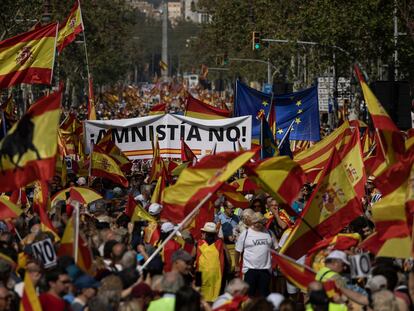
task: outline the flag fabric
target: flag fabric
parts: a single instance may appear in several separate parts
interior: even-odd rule
[[[292,153],[296,155],[298,153],[307,149],[311,146],[310,141],[296,140],[290,140]]]
[[[198,160],[197,159],[196,155],[192,152],[191,148],[187,145],[183,139],[181,139],[181,160],[184,162],[191,162],[191,164],[194,160]]]
[[[96,119],[95,100],[93,86],[93,81],[92,77],[89,76],[88,81],[88,91],[89,89],[88,98],[88,120],[96,120]]]
[[[250,205],[250,203],[241,193],[237,192],[237,186],[236,186],[229,184],[224,184],[221,189],[220,188],[219,194],[223,195],[231,204],[237,208],[248,208]]]
[[[160,59],[159,65],[161,70],[163,71],[167,71],[168,69],[168,64],[161,60]]]
[[[315,86],[301,91],[288,94],[275,96],[258,91],[247,86],[239,81],[236,82],[235,107],[235,116],[242,116],[249,115],[256,116],[262,108],[267,117],[271,108],[274,104],[275,109],[276,131],[277,139],[281,139],[293,120],[294,124],[291,136],[292,140],[320,141],[320,137],[319,110],[318,106],[317,87]],[[260,134],[260,121],[252,118],[252,139],[258,141]]]
[[[165,103],[159,103],[161,104],[154,105],[150,110],[148,114],[149,115],[161,115],[165,114],[167,104]]]
[[[33,209],[38,212],[41,224],[41,230],[52,233],[56,241],[59,241],[60,239],[55,228],[54,227],[47,214],[48,209],[50,206],[49,192],[49,188],[47,183],[43,181],[36,181],[35,186],[33,198]]]
[[[152,141],[153,156],[151,170],[149,177],[149,181],[150,183],[156,181],[163,174],[167,175],[166,169],[167,170],[166,166],[162,157],[161,157],[159,144],[158,140],[158,136],[156,136],[155,141],[156,142]]]
[[[73,42],[78,34],[84,31],[84,28],[79,0],[76,0],[67,18],[64,22],[59,25],[57,48],[60,54],[64,48],[72,42]]]
[[[267,192],[271,194],[272,197],[278,201],[278,203],[290,206],[296,198],[301,188],[305,182],[305,176],[302,169],[298,164],[284,155],[283,157],[276,157],[270,158],[258,163],[246,165],[245,172],[249,178]]]
[[[128,181],[124,174],[115,160],[101,149],[97,146],[94,146],[91,156],[91,175],[93,176],[105,178],[123,186],[128,188]]]
[[[272,258],[277,264],[280,270],[287,279],[295,286],[306,293],[307,288],[310,283],[315,281],[316,273],[312,269],[305,265],[300,264],[293,259],[286,256],[282,254],[272,251]]]
[[[132,165],[131,161],[128,158],[113,141],[112,138],[112,132],[111,130],[107,130],[105,134],[97,144],[97,146],[114,159],[120,167],[122,171],[128,171],[131,169]]]
[[[52,80],[54,63],[57,32],[58,27],[56,23],[52,23],[38,29],[27,32],[5,40],[0,42],[0,88],[8,88],[20,83],[35,84],[45,84],[50,85]]]
[[[13,203],[11,199],[12,198],[8,199],[4,196],[0,196],[0,220],[3,220],[11,218],[16,218],[21,215],[23,211],[14,203]]]
[[[188,94],[186,101],[186,109],[184,115],[188,117],[203,119],[221,119],[230,117],[230,111],[214,107],[199,100]]]
[[[267,121],[265,117],[264,118],[263,110],[258,114],[257,118],[261,118],[260,143],[261,147],[261,158],[263,159],[273,157],[277,155],[278,155],[278,149],[276,144],[274,140],[274,137]]]
[[[166,178],[165,174],[161,174],[163,175],[159,176],[155,187],[151,197],[151,203],[161,203],[162,201],[163,196],[163,192],[166,186]]]
[[[14,103],[13,95],[9,95],[5,102],[1,105],[1,110],[9,116],[12,117],[14,117],[15,113],[14,112],[15,101]]]
[[[379,146],[379,151],[383,153],[385,165],[383,165],[372,174],[377,177],[385,168],[397,162],[405,152],[404,139],[400,132],[377,98],[368,86],[358,66],[355,65],[354,69],[361,86],[365,100],[375,128],[378,140],[377,149]]]
[[[48,180],[53,178],[56,164],[57,142],[57,134],[61,109],[60,109],[62,90],[43,97],[30,107],[26,113],[11,129],[6,136],[0,143],[0,192],[12,191],[20,188],[35,180]]]
[[[291,150],[290,147],[290,135],[292,127],[290,127],[285,134],[285,136],[281,139],[280,143],[281,143],[278,148],[279,150],[279,155],[282,156],[288,156],[292,159],[293,159],[293,155]]]
[[[412,243],[411,239],[412,223],[410,224],[412,217],[407,200],[412,181],[410,180],[413,169],[413,157],[406,157],[390,167],[374,180],[376,186],[382,194],[382,198],[372,206],[372,217],[374,221],[376,229],[376,233],[362,243],[361,247],[370,251],[378,256],[385,257],[408,258],[412,257]]]
[[[67,256],[74,257],[75,253],[75,220],[72,216],[68,221],[63,235],[60,244],[57,254],[60,256]],[[78,236],[78,256],[76,264],[79,268],[86,273],[92,275],[94,274],[93,267],[93,258],[92,253],[82,234],[81,235],[81,231]]]
[[[240,178],[235,180],[230,184],[235,187],[236,187],[236,191],[245,193],[252,192],[259,189],[258,185],[253,182],[250,178],[244,177],[246,178]]]
[[[342,159],[339,155],[338,151],[334,149],[324,170],[320,181],[306,205],[302,213],[302,217],[297,222],[293,230],[281,251],[288,256],[297,259],[306,254],[313,245],[319,241],[337,234],[354,219],[363,213],[360,200],[355,193],[354,189],[347,176],[347,172],[341,163]]]
[[[207,195],[215,192],[222,186],[224,182],[234,174],[239,168],[253,157],[257,150],[252,151],[236,152],[225,152],[203,157],[196,165],[184,169],[175,184],[164,189],[163,208],[161,216],[175,223],[181,222],[190,211]]]
[[[150,222],[156,222],[155,218],[148,213],[140,204],[135,201],[132,195],[129,195],[127,204],[125,212],[126,215],[131,218],[131,222],[142,220]]]
[[[24,283],[22,297],[20,301],[20,306],[19,310],[22,311],[42,311],[42,307],[34,286],[29,273],[26,272],[25,275],[24,279]]]

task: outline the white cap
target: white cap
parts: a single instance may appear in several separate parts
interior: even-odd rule
[[[325,259],[325,260],[330,259],[335,259],[340,260],[347,265],[350,265],[349,261],[348,261],[346,253],[342,251],[337,250],[333,250]]]
[[[174,226],[171,222],[166,222],[161,225],[161,232],[166,233],[173,231],[175,227]]]
[[[217,227],[215,223],[211,222],[207,222],[201,230],[201,231],[209,233],[216,233],[217,231]]]
[[[161,205],[157,203],[151,203],[151,205],[150,205],[148,210],[149,214],[153,216],[156,215],[160,214],[160,213],[162,209],[162,205]]]
[[[86,185],[86,179],[83,177],[79,177],[77,181],[77,184],[80,186]]]
[[[278,310],[280,306],[280,304],[284,301],[285,297],[279,293],[272,293],[268,295],[266,299],[268,301],[273,304],[273,310]]]
[[[387,279],[382,275],[377,275],[369,278],[365,287],[365,288],[370,289],[372,293],[376,292],[382,289],[386,289],[387,287]]]

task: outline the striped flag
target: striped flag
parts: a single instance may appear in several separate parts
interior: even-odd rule
[[[214,107],[199,100],[188,94],[186,101],[186,105],[185,116],[190,117],[202,119],[221,119],[230,117],[230,111]]]
[[[11,201],[11,199],[6,199],[8,198],[4,196],[0,196],[0,219],[3,220],[11,218],[16,218],[22,214],[23,210],[19,208],[16,204]]]
[[[84,31],[84,28],[79,0],[77,0],[71,10],[68,17],[64,22],[59,25],[58,42],[57,47],[60,54],[64,48],[72,42],[73,42],[78,34]]]
[[[197,159],[196,155],[192,152],[191,148],[187,145],[183,139],[181,139],[181,160],[184,162],[192,162]]]
[[[159,103],[161,104],[154,105],[150,110],[148,114],[149,115],[161,115],[165,114],[165,112],[167,104],[165,103]]]
[[[131,218],[131,222],[142,220],[150,222],[156,222],[156,219],[147,212],[140,204],[135,201],[132,195],[129,195],[128,198],[127,206],[126,207],[125,214]]]
[[[327,237],[330,237],[338,233],[353,220],[363,213],[360,200],[356,194],[345,169],[342,163],[342,159],[335,148],[331,154],[328,162],[325,167],[320,181],[306,205],[304,209],[302,218],[297,221],[293,230],[281,251],[288,256],[297,259],[306,254],[315,243]]]
[[[91,155],[91,175],[94,176],[105,178],[123,186],[128,188],[128,181],[118,164],[114,159],[97,146],[95,146]]]
[[[50,85],[52,80],[54,63],[57,32],[58,27],[56,22],[45,26],[19,35],[0,42],[0,88],[7,88],[20,83],[37,84],[45,84]]]
[[[40,301],[38,297],[34,286],[29,273],[25,273],[23,292],[22,297],[20,301],[20,306],[19,310],[22,311],[42,311],[42,309]]]

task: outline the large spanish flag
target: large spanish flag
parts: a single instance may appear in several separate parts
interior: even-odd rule
[[[110,130],[109,129],[98,143],[97,146],[114,159],[119,165],[122,171],[129,171],[132,166],[131,162],[128,158],[119,148],[113,141],[112,138],[112,131]]]
[[[161,115],[165,114],[166,107],[166,103],[162,103],[160,104],[154,105],[150,110],[148,114],[149,115]]]
[[[91,155],[91,175],[94,176],[105,178],[123,186],[128,188],[128,181],[115,160],[107,154],[97,146],[95,146]]]
[[[188,94],[186,101],[186,107],[185,116],[202,119],[215,119],[230,118],[230,111],[214,107],[199,100]]]
[[[56,22],[40,28],[19,35],[0,42],[0,88],[7,88],[20,83],[37,84],[50,84],[52,79],[53,69],[55,54],[57,31],[58,27]]]
[[[306,254],[315,243],[322,239],[336,235],[338,233],[353,220],[363,213],[361,203],[355,192],[347,173],[343,165],[341,165],[342,160],[339,155],[336,149],[334,149],[324,170],[320,182],[314,191],[303,212],[303,216],[298,221],[283,248],[281,252],[295,259],[297,259]]]
[[[29,273],[25,273],[23,292],[23,294],[20,303],[20,311],[42,311],[42,309],[39,298],[38,297],[32,281]]]
[[[62,90],[43,97],[30,107],[26,113],[11,129],[0,143],[0,191],[5,192],[14,190],[24,186],[33,181],[37,180],[48,180],[54,177],[58,138],[57,136],[61,109],[60,109]]]
[[[58,256],[65,256],[74,257],[75,252],[75,221],[72,216],[68,221],[63,235],[61,241],[58,251]],[[82,234],[78,234],[78,257],[76,261],[77,266],[82,270],[90,275],[94,275],[93,264],[93,260],[92,253]]]
[[[83,22],[79,0],[77,0],[73,6],[67,19],[63,23],[59,25],[58,40],[58,46],[57,46],[59,53],[69,44],[75,40],[76,36],[84,30]]]
[[[384,158],[384,165],[379,165],[373,173],[374,176],[378,176],[388,167],[400,160],[405,151],[404,139],[400,132],[375,95],[368,86],[358,66],[355,65],[354,69],[361,86],[366,104],[370,113],[377,136],[377,144],[376,148],[378,148],[377,153],[381,152]]]
[[[211,192],[216,192],[223,184],[230,177],[242,166],[254,156],[257,150],[252,151],[236,152],[225,152],[214,155],[206,156],[194,166],[185,168],[180,175],[176,183],[164,190],[162,217],[166,218],[173,222],[178,223],[183,220],[188,213],[207,195]]]
[[[246,172],[249,178],[253,180],[255,184],[259,185],[264,190],[272,195],[272,197],[282,204],[291,205],[296,198],[301,188],[305,182],[305,176],[299,164],[295,162],[285,155],[281,157],[275,157],[269,158],[255,165],[250,165],[246,167]]]
[[[409,208],[410,195],[414,170],[413,165],[413,156],[403,159],[390,167],[374,180],[375,184],[382,193],[382,198],[372,206],[372,215],[376,228],[376,233],[362,243],[361,248],[365,248],[378,256],[386,257],[407,258],[412,257],[412,242],[411,238],[412,220],[412,214]]]

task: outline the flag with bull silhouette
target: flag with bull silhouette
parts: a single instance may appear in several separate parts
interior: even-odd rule
[[[28,184],[36,180],[46,181],[52,178],[54,174],[57,148],[58,130],[61,110],[62,86],[58,91],[40,98],[36,103],[32,105],[19,121],[13,125],[6,135],[0,142],[0,192],[12,191]]]

